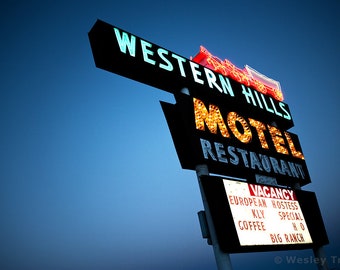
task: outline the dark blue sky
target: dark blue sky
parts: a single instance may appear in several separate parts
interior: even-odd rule
[[[97,19],[101,19],[185,57],[195,56],[202,44],[221,59],[227,58],[240,68],[247,64],[268,76],[279,81],[296,125],[289,131],[298,134],[312,180],[304,189],[316,192],[330,241],[325,248],[331,268],[340,270],[340,264],[332,261],[340,257],[339,196],[339,108],[340,8],[339,1],[133,1],[122,1],[2,1],[0,5],[0,70],[1,74],[0,111],[1,132],[0,137],[0,268],[5,270],[42,269],[102,270],[111,269],[185,269],[206,270],[216,268],[212,250],[202,238],[196,213],[203,208],[195,173],[181,169],[173,143],[159,101],[174,102],[173,95],[96,68],[93,59],[87,34]],[[310,257],[312,250],[230,255],[234,269],[247,269],[251,266],[269,269],[317,269],[313,263],[290,264],[285,256]],[[282,264],[275,264],[274,256],[282,256]]]

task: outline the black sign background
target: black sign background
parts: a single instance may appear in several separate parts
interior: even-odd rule
[[[226,175],[245,179],[249,182],[255,182],[255,173],[274,177],[280,185],[293,186],[297,181],[302,186],[311,182],[305,161],[294,157],[276,153],[272,145],[267,149],[261,149],[255,135],[254,142],[250,144],[244,144],[234,138],[229,138],[196,129],[192,97],[202,100],[205,104],[210,103],[217,105],[223,113],[236,112],[244,118],[251,118],[266,124],[277,126],[281,131],[285,131],[294,126],[291,114],[288,105],[247,87],[230,78],[224,77],[230,84],[233,93],[218,90],[216,85],[212,86],[212,78],[217,79],[214,83],[218,84],[217,78],[221,79],[221,75],[168,50],[121,29],[98,19],[88,34],[95,63],[97,67],[131,79],[175,94],[177,104],[161,103],[165,115],[170,129],[177,153],[183,169],[195,170],[198,164],[207,164],[210,173]],[[222,181],[215,177],[202,177],[201,179],[216,229],[219,243],[221,248],[224,252],[241,252],[298,249],[308,248],[312,245],[279,245],[247,247],[240,246]],[[268,173],[243,166],[233,165],[205,158],[202,152],[201,139],[208,141],[212,144],[215,142],[220,143],[225,147],[230,146],[285,161],[298,164],[302,167],[305,174],[304,179],[298,179],[291,176]],[[329,243],[314,192],[298,191],[296,193],[315,246],[319,246]],[[133,46],[134,56],[124,44],[126,51],[122,51],[116,35],[117,31],[128,40],[134,39]],[[290,133],[296,149],[301,150],[297,135]],[[245,92],[256,93],[256,98],[251,101]],[[183,88],[187,88],[191,96],[186,96],[180,93]],[[163,67],[168,64],[169,70]],[[147,43],[147,49],[143,48]]]
[[[223,183],[223,178],[211,176],[203,176],[201,179],[202,186],[207,200],[214,224],[219,244],[222,251],[230,253],[267,251],[299,249],[304,249],[322,246],[328,244],[329,242],[315,193],[301,190],[294,190],[295,192],[311,236],[314,244],[301,244],[281,245],[241,246],[237,234],[232,215]]]
[[[183,66],[186,76],[181,76],[180,68],[177,60],[172,57],[173,52],[165,49],[169,54],[163,56],[173,65],[173,70],[170,71],[160,68],[160,64],[166,64],[157,51],[163,48],[148,41],[151,47],[147,48],[154,53],[149,56],[156,64],[150,64],[144,60],[141,42],[146,40],[116,27],[121,33],[125,32],[129,38],[135,36],[135,56],[132,56],[128,53],[122,53],[114,31],[114,26],[97,19],[97,21],[88,34],[95,63],[97,67],[117,74],[152,86],[172,93],[178,93],[181,89],[185,88],[189,89],[190,94],[205,100],[222,102],[232,109],[242,113],[250,113],[254,119],[270,122],[275,122],[281,127],[285,129],[291,128],[294,124],[293,123],[288,105],[282,102],[279,102],[272,98],[261,94],[263,105],[249,103],[242,93],[242,85],[236,81],[229,78],[230,84],[233,88],[234,96],[220,92],[209,87],[203,66],[197,64],[197,71],[201,74],[199,78],[203,81],[203,84],[198,83],[194,80],[192,70],[190,66],[190,60],[179,55],[175,54],[185,60]],[[289,114],[290,118],[289,120],[277,114]],[[221,74],[211,71],[217,79]],[[264,100],[270,110],[266,110]]]
[[[265,175],[276,178],[279,185],[293,186],[297,182],[302,186],[311,182],[311,181],[305,161],[299,158],[295,158],[290,155],[286,155],[277,153],[273,144],[270,138],[266,139],[269,145],[269,149],[262,149],[257,137],[253,134],[253,142],[248,144],[242,143],[231,134],[231,138],[224,138],[218,130],[218,134],[213,134],[208,130],[202,131],[196,129],[193,102],[193,98],[187,95],[181,94],[175,95],[177,103],[173,104],[162,102],[161,103],[174,143],[182,168],[187,169],[195,170],[196,166],[200,164],[207,164],[210,173],[225,175],[246,179],[250,182],[255,182],[255,174]],[[212,145],[215,141],[221,143],[225,146],[225,152],[228,145],[231,146],[271,157],[300,165],[303,169],[305,176],[297,178],[297,177],[275,173],[274,170],[267,172],[263,170],[253,169],[241,165],[241,160],[239,165],[234,165],[230,163],[224,163],[210,159],[204,158],[200,139],[208,140]],[[291,136],[297,149],[301,149],[297,135],[289,133]],[[229,111],[229,108],[218,106],[224,119]],[[252,133],[256,134],[255,127]],[[204,102],[207,107],[209,102]],[[289,144],[286,141],[286,146]],[[217,106],[220,104],[213,104]]]

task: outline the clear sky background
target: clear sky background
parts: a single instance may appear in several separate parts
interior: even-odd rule
[[[127,1],[1,1],[0,8],[0,215],[0,270],[48,269],[67,270],[146,269],[150,270],[169,269],[207,270],[216,268],[212,249],[201,236],[197,213],[203,207],[195,173],[181,168],[159,101],[175,102],[171,94],[102,70],[95,67],[87,34],[97,19],[103,20],[185,57],[195,56],[202,44],[221,59],[227,58],[240,68],[247,64],[268,76],[279,81],[296,125],[289,131],[298,134],[312,180],[304,189],[316,192],[330,241],[325,248],[331,268],[340,270],[340,264],[332,261],[335,256],[340,257],[339,194],[339,120],[340,2],[336,0],[316,1]],[[311,250],[300,251],[273,252],[230,255],[234,269],[247,269],[251,267],[270,269],[317,269],[313,263],[289,264],[285,256],[308,258],[313,255]],[[275,256],[282,256],[282,264],[275,264]]]

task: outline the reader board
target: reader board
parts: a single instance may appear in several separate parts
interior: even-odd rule
[[[292,250],[313,248],[328,244],[328,239],[320,212],[315,193],[307,191],[289,189],[276,186],[263,185],[244,182],[231,179],[214,176],[201,176],[201,182],[203,189],[210,211],[216,232],[218,241],[222,251],[231,253],[284,250]]]

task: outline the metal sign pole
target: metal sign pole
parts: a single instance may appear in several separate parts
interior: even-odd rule
[[[313,252],[314,254],[315,260],[318,270],[329,270],[329,269],[326,256],[324,251],[323,246],[319,246],[321,247],[317,247],[313,248]],[[297,183],[292,187],[299,190],[301,190],[301,188],[300,184]]]
[[[207,165],[197,165],[196,168],[196,172],[198,180],[205,212],[208,226],[211,240],[214,252],[216,262],[218,270],[232,270],[232,267],[229,253],[226,253],[222,252],[218,243],[216,233],[212,219],[209,207],[202,186],[200,178],[200,176],[209,175],[209,173]]]
[[[316,265],[317,263],[318,270],[329,270],[329,269],[326,256],[324,251],[323,246],[320,246],[320,247],[313,249],[314,254],[316,261]]]

